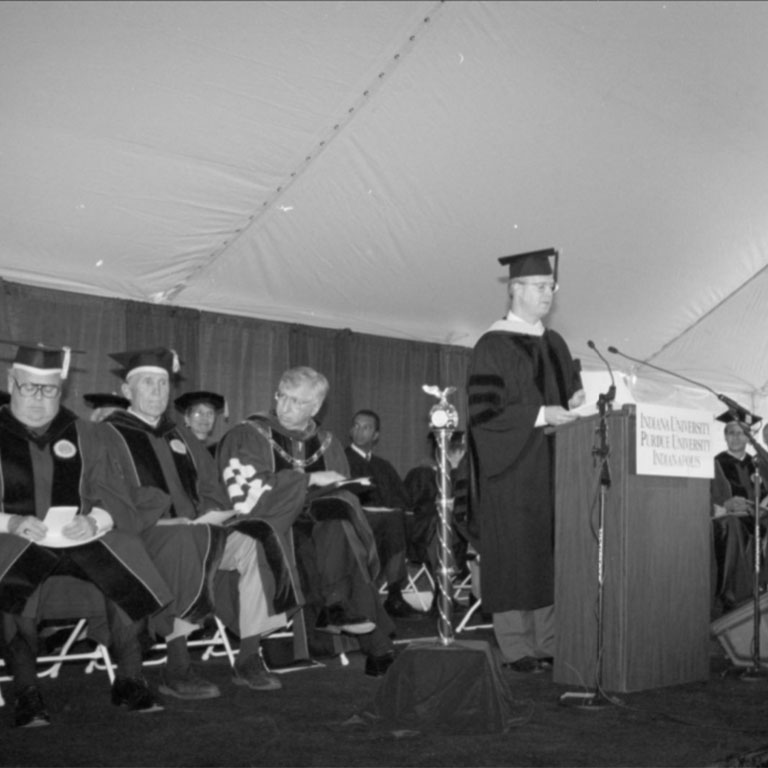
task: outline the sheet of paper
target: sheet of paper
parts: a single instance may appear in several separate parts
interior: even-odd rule
[[[582,417],[590,416],[598,413],[598,406],[596,402],[586,402],[580,406],[576,408],[569,409],[570,412]]]
[[[54,548],[67,548],[81,545],[94,540],[106,534],[106,531],[86,540],[75,540],[67,537],[62,533],[62,529],[74,519],[78,512],[78,507],[74,506],[58,506],[49,508],[43,521],[48,529],[45,538],[38,543],[42,546]]]
[[[78,511],[78,506],[54,506],[49,509],[43,521],[50,533],[61,535],[61,529],[73,520]]]
[[[198,517],[191,521],[194,524],[204,524],[221,525],[229,519],[238,513],[234,510],[211,510]]]
[[[354,478],[338,482],[333,484],[333,488],[343,488],[349,485],[355,485],[368,486],[372,485],[372,481],[370,477],[363,477],[359,478]]]

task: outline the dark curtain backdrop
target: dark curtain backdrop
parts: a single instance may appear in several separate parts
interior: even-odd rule
[[[428,411],[437,400],[421,391],[424,384],[458,388],[451,399],[460,412],[460,428],[467,426],[464,387],[470,352],[467,348],[388,338],[352,332],[211,313],[181,308],[32,287],[0,280],[0,339],[70,346],[83,352],[73,356],[73,367],[63,403],[81,416],[90,414],[81,397],[87,392],[119,392],[121,382],[108,353],[163,345],[176,349],[182,362],[181,379],[176,383],[173,397],[190,390],[209,389],[225,395],[230,412],[229,421],[218,420],[216,438],[251,413],[270,410],[280,374],[288,367],[306,364],[322,372],[330,380],[331,390],[319,419],[346,444],[352,415],[359,408],[375,409],[383,419],[378,453],[391,461],[403,475],[427,456]],[[12,357],[13,347],[0,347],[0,358],[7,363]],[[7,381],[4,375],[0,384],[4,389]]]

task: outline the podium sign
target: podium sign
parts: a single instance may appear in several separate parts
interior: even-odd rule
[[[710,478],[714,477],[714,444],[713,439],[714,419],[710,412],[645,404],[637,404],[636,409],[636,468],[639,475],[651,475]]]
[[[605,691],[626,692],[707,680],[709,675],[710,547],[709,480],[704,478],[640,475],[636,470],[636,414],[632,405],[606,416],[611,484],[605,494],[601,684]],[[553,681],[589,690],[595,689],[597,668],[598,542],[601,464],[592,457],[601,417],[591,416],[557,429],[556,441],[555,600],[556,630]]]

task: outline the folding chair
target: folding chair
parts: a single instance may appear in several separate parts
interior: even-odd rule
[[[455,633],[492,628],[493,624],[486,622],[470,625],[469,622],[481,606],[480,579],[480,555],[471,546],[467,555],[469,572],[460,584],[456,585],[455,599],[466,601],[468,609],[455,629]],[[470,597],[474,598],[470,605]]]
[[[47,580],[40,588],[41,620],[49,624],[48,631],[41,629],[38,637],[42,641],[54,631],[66,631],[66,639],[57,650],[37,656],[38,677],[57,678],[64,662],[89,661],[84,672],[89,673],[95,669],[106,670],[111,685],[115,678],[115,668],[106,645],[96,640],[94,649],[87,651],[74,651],[75,645],[85,638],[88,620],[94,618],[103,619],[106,615],[103,595],[94,585],[68,576],[56,576]],[[0,681],[9,681],[13,677],[0,673]],[[0,706],[5,704],[0,692]],[[0,659],[0,669],[4,668],[4,662]]]
[[[432,575],[426,563],[416,563],[408,561],[407,566],[407,583],[405,587],[402,591],[404,598],[410,602],[413,607],[425,612],[429,610],[433,602],[435,591],[435,583]]]
[[[428,611],[432,603],[435,590],[435,583],[427,564],[409,561],[406,563],[407,577],[406,583],[402,590],[403,597],[415,608],[424,612]],[[388,593],[386,581],[378,588],[379,595],[386,597]]]

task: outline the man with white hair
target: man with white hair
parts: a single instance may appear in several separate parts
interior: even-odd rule
[[[380,567],[373,536],[356,495],[335,486],[351,477],[343,446],[332,433],[320,427],[314,419],[324,403],[330,385],[324,375],[305,365],[284,371],[278,384],[273,412],[253,415],[227,433],[220,443],[217,457],[232,503],[250,517],[261,518],[280,530],[284,548],[291,545],[288,533],[293,530],[308,615],[317,617],[310,631],[355,635],[366,658],[365,674],[376,677],[384,674],[395,659],[391,637],[395,627],[378,599],[376,581]]]
[[[68,372],[69,349],[20,344],[8,375],[10,404],[0,408],[0,594],[6,662],[13,675],[16,692],[15,723],[21,727],[47,725],[50,720],[36,678],[37,624],[42,612],[40,589],[50,576],[72,576],[90,582],[103,593],[118,673],[112,689],[112,703],[145,712],[161,709],[143,677],[138,622],[168,606],[174,598],[149,557],[139,537],[139,521],[119,471],[104,450],[101,426],[79,419],[61,404],[62,388]],[[73,516],[58,532],[52,529],[47,513],[54,507]],[[171,630],[170,620],[166,614],[164,629]]]
[[[221,695],[217,686],[201,677],[192,667],[185,639],[211,611],[221,614],[211,584],[218,571],[237,572],[234,600],[227,600],[227,606],[236,606],[236,617],[222,616],[240,635],[239,655],[234,666],[233,683],[263,692],[283,687],[278,677],[266,670],[260,651],[260,637],[287,624],[286,611],[296,608],[295,595],[287,588],[280,593],[281,602],[274,596],[285,583],[287,571],[277,559],[264,564],[265,574],[261,573],[257,538],[221,524],[189,524],[207,512],[232,510],[227,495],[220,482],[213,457],[189,429],[176,423],[167,413],[172,375],[180,369],[175,351],[160,347],[110,355],[123,366],[123,394],[131,403],[126,411],[115,411],[104,423],[116,432],[122,444],[118,454],[129,484],[135,488],[152,488],[161,490],[169,504],[157,524],[143,533],[147,549],[174,592],[181,608],[173,635],[167,638],[168,659],[159,692],[184,699],[212,698]],[[263,581],[275,586],[275,594],[266,594]],[[224,590],[230,584],[224,579]]]

